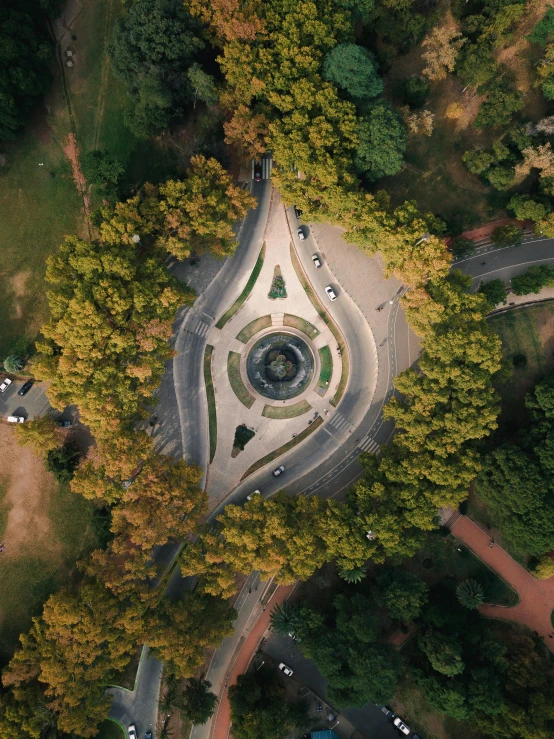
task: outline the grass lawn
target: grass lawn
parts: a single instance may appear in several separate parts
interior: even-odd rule
[[[255,398],[249,393],[242,380],[240,373],[240,360],[241,356],[239,353],[230,351],[228,356],[227,367],[229,380],[234,393],[243,405],[249,408],[254,404]]]
[[[245,344],[257,333],[272,326],[272,322],[270,314],[259,318],[255,319],[244,327],[237,335],[236,338],[240,341]]]
[[[213,346],[207,345],[205,350],[203,366],[208,408],[209,430],[210,456],[210,463],[213,459],[216,451],[217,437],[217,419],[215,395],[211,370],[212,362]]]
[[[318,383],[318,387],[327,390],[332,377],[333,367],[332,357],[330,349],[327,345],[318,349],[321,367]]]
[[[509,365],[510,374],[496,383],[502,398],[502,409],[501,420],[502,424],[520,423],[524,407],[525,394],[547,373],[554,369],[554,301],[538,305],[512,310],[489,319],[490,325],[498,334],[502,341],[503,354]],[[525,367],[514,367],[512,360],[515,354],[523,354],[528,361]]]
[[[484,587],[487,602],[506,606],[516,605],[519,599],[515,591],[452,535],[444,537],[437,533],[427,534],[424,547],[412,558],[405,563],[406,569],[418,575],[431,586],[438,583],[446,578],[454,578],[457,582],[469,578],[473,578],[480,582]]]
[[[106,719],[100,724],[98,733],[95,739],[126,739],[125,733],[119,724],[112,720]]]
[[[262,412],[262,416],[274,419],[289,419],[303,414],[309,411],[312,407],[305,399],[293,405],[287,406],[279,406],[265,405],[265,406]]]
[[[216,323],[216,327],[220,329],[237,313],[247,299],[251,292],[261,271],[265,255],[265,242],[264,242],[252,272],[243,290],[235,302],[230,307],[220,318]]]
[[[303,332],[312,339],[316,338],[320,332],[308,321],[295,315],[285,314],[284,319],[284,325],[291,327]]]

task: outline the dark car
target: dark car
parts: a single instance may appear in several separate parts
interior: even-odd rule
[[[23,385],[18,392],[18,396],[24,396],[30,390],[33,385],[33,381],[27,380]]]
[[[145,734],[145,739],[152,739],[153,736],[152,731],[147,731]]]
[[[70,420],[58,420],[57,423],[58,426],[64,428],[68,428],[72,425]]]
[[[260,162],[256,162],[254,166],[254,180],[257,182],[261,181],[262,177],[262,166]]]
[[[294,212],[297,219],[299,219],[300,218],[302,214],[302,210],[301,210],[295,206],[294,207]]]

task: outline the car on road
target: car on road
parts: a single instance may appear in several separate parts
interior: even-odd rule
[[[19,390],[18,392],[18,396],[24,396],[32,388],[33,384],[32,380],[27,380],[22,386]]]
[[[298,228],[297,231],[297,235],[300,241],[304,241],[306,238],[305,234],[302,228]]]
[[[262,177],[262,167],[261,162],[255,162],[254,169],[254,180],[257,182],[261,181]]]
[[[318,255],[317,254],[313,254],[312,257],[312,261],[313,263],[316,268],[320,268],[321,266],[321,262]]]
[[[279,467],[274,470],[272,474],[276,477],[280,475],[285,471],[285,467],[284,465],[280,465]]]
[[[136,728],[134,724],[132,724],[128,726],[128,735],[129,739],[137,739],[137,737]]]
[[[302,210],[301,210],[295,206],[294,207],[294,212],[297,219],[299,219],[300,218],[302,214]]]
[[[71,427],[72,424],[70,420],[58,420],[57,423],[58,426],[63,428],[67,428]]]
[[[246,500],[249,501],[256,495],[261,495],[261,491],[260,490],[256,490],[247,496]]]
[[[337,296],[333,289],[331,285],[329,285],[325,287],[325,291],[327,295],[332,302],[336,300]]]
[[[8,416],[7,418],[7,422],[10,423],[23,423],[25,420],[25,418],[21,416]]]
[[[293,670],[284,663],[280,663],[279,666],[279,670],[281,670],[284,674],[288,676],[292,676],[293,674]]]
[[[403,735],[407,736],[410,734],[410,730],[402,721],[399,717],[397,717],[393,720],[393,724]]]
[[[384,713],[387,719],[391,720],[395,718],[395,716],[393,712],[389,707],[385,706],[379,706],[380,710]]]
[[[12,380],[8,378],[5,378],[0,385],[0,393],[4,393],[9,387],[12,383]]]

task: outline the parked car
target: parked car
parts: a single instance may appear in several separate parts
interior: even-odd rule
[[[280,465],[279,467],[274,470],[272,474],[276,477],[282,474],[285,470],[285,469],[284,465]]]
[[[24,396],[32,388],[33,384],[32,380],[27,380],[22,386],[19,390],[18,392],[18,396]]]
[[[5,378],[0,385],[0,393],[4,393],[9,387],[12,383],[12,380],[8,378]]]
[[[317,254],[313,254],[315,255],[312,255],[312,261],[317,269],[321,267],[321,262]]]
[[[145,734],[145,739],[152,739],[153,737],[152,731],[147,731]]]
[[[393,720],[393,724],[403,735],[407,736],[410,734],[410,730],[402,721],[399,717],[397,717]]]
[[[279,670],[281,670],[284,674],[288,676],[292,676],[293,674],[293,670],[283,663],[279,663]]]
[[[10,423],[23,423],[25,420],[25,418],[21,416],[8,416],[7,418],[7,422]]]
[[[254,169],[254,180],[257,182],[261,181],[262,177],[262,167],[261,162],[255,162]]]
[[[249,501],[256,495],[261,495],[261,494],[260,490],[256,490],[247,496],[246,500]]]
[[[299,219],[300,218],[302,214],[302,210],[301,210],[295,206],[294,207],[294,212],[297,219]]]
[[[302,228],[298,228],[297,231],[297,235],[300,241],[304,241],[306,238],[306,237]]]
[[[395,716],[393,712],[389,707],[385,706],[379,706],[380,710],[384,713],[387,719],[391,720],[395,718]]]
[[[331,285],[329,285],[325,287],[325,291],[329,298],[332,302],[336,300],[337,296],[333,289]]]
[[[58,426],[63,428],[67,428],[71,427],[72,424],[70,420],[58,420],[57,423]]]
[[[132,724],[128,726],[128,733],[129,739],[137,739],[137,737],[136,728],[134,724]]]

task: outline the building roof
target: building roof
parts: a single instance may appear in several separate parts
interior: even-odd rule
[[[311,739],[340,739],[334,731],[328,730],[323,730],[321,731],[315,731],[311,732]]]

